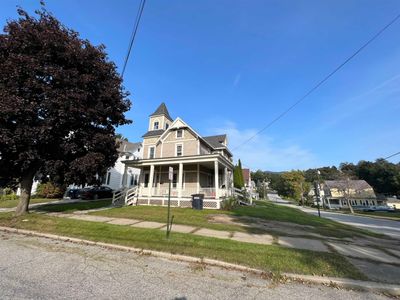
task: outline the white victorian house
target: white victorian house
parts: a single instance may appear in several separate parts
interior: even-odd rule
[[[167,205],[169,181],[168,174],[169,167],[173,167],[173,175],[171,197],[171,206],[190,207],[192,194],[204,194],[204,208],[218,209],[222,200],[232,193],[233,183],[232,176],[233,172],[232,155],[228,148],[227,135],[220,135],[203,137],[180,118],[172,119],[164,103],[163,102],[151,116],[150,114],[148,132],[143,135],[143,159],[127,159],[122,161],[126,167],[126,177],[130,168],[135,168],[140,170],[138,189],[134,191],[135,198],[134,202],[139,205]]]

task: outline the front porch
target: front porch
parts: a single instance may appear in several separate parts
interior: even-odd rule
[[[173,160],[167,159],[130,161],[124,162],[129,166],[133,165],[141,170],[138,187],[137,196],[137,204],[142,205],[168,205],[169,184],[168,173],[169,167],[173,167],[173,179],[171,182],[171,206],[184,207],[191,207],[191,198],[193,194],[204,194],[204,208],[219,209],[221,201],[226,197],[231,196],[233,183],[232,178],[233,171],[231,164],[220,160],[215,155],[207,161],[201,156],[201,160],[195,158],[190,160],[178,159]]]

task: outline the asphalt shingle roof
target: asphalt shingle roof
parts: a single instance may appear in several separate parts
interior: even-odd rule
[[[208,143],[214,148],[227,148],[225,147],[227,146],[223,145],[224,140],[225,142],[226,137],[225,133],[224,135],[217,135],[213,136],[203,137],[204,140]]]
[[[161,129],[157,130],[153,130],[149,131],[142,136],[144,139],[144,137],[159,136],[163,134],[165,130]]]
[[[372,187],[364,180],[327,180],[326,179],[325,184],[328,188],[336,188],[341,190],[344,189],[348,188],[356,190],[360,190],[371,189]]]
[[[171,121],[173,121],[164,102],[163,103],[162,102],[158,108],[157,108],[155,112],[150,115],[151,116],[160,115],[164,115],[166,117]]]

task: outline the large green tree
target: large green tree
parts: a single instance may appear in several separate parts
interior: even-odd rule
[[[291,198],[297,201],[301,200],[306,188],[305,183],[305,179],[302,171],[290,171],[290,172],[286,172],[281,175],[282,180],[282,184],[280,190],[280,194],[287,197]]]
[[[124,114],[130,107],[130,102],[122,86],[122,80],[116,70],[115,64],[109,61],[104,46],[94,46],[87,40],[81,39],[78,33],[64,26],[53,15],[42,8],[33,16],[18,8],[19,19],[7,21],[0,39],[0,176],[3,181],[16,179],[21,188],[21,195],[16,214],[22,214],[28,211],[32,182],[35,175],[42,174],[49,175],[52,181],[60,184],[75,183],[97,183],[96,174],[103,174],[117,160],[117,146],[115,140],[115,126],[129,123]]]
[[[386,195],[400,195],[400,169],[399,165],[394,164],[387,161],[383,159],[379,159],[375,161],[377,162],[361,161],[356,165],[356,171],[357,177],[366,181],[374,188],[375,192]]]

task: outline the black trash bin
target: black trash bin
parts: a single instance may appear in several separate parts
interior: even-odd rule
[[[203,208],[203,204],[204,194],[193,194],[192,197],[192,208],[198,210],[202,210]]]

